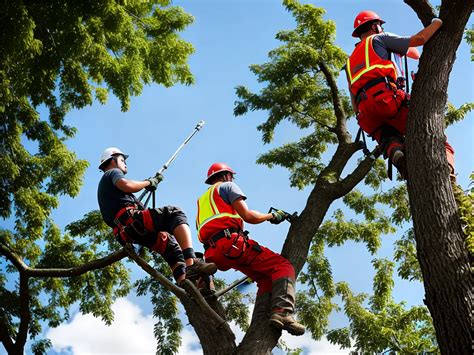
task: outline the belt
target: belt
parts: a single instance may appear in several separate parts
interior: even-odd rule
[[[204,250],[206,250],[210,247],[214,247],[215,246],[217,241],[223,238],[226,238],[230,239],[232,233],[238,233],[242,232],[241,230],[233,228],[229,228],[221,231],[215,234],[210,238],[203,242]]]
[[[117,212],[114,219],[114,223],[120,228],[124,228],[122,227],[126,225],[132,220],[131,216],[130,216],[126,215],[127,211],[134,209],[138,209],[138,205],[132,204],[131,205],[127,205],[121,209]],[[127,218],[126,217],[124,221],[121,220],[125,214]]]
[[[364,95],[366,91],[375,86],[381,83],[387,83],[385,84],[393,83],[393,82],[392,78],[388,77],[381,77],[369,81],[360,89],[359,90],[355,96],[355,99],[357,104],[364,99]]]

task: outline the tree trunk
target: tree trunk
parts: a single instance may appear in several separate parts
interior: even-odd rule
[[[256,300],[251,324],[244,337],[235,354],[247,354],[270,355],[272,350],[276,345],[281,335],[281,331],[269,325],[271,298],[271,293],[267,293],[258,296]]]
[[[234,353],[236,347],[234,334],[227,323],[217,324],[213,321],[211,323],[206,315],[196,303],[191,299],[187,297],[180,298],[181,299],[190,323],[196,332],[205,355],[211,355],[215,354],[220,355],[228,355]],[[208,302],[215,311],[222,317],[223,315],[216,302]]]
[[[409,178],[408,189],[417,245],[418,257],[423,275],[426,298],[425,302],[431,312],[440,349],[443,354],[472,354],[472,325],[471,320],[474,283],[463,233],[449,177],[449,171],[444,146],[444,115],[449,77],[455,58],[455,53],[462,39],[463,31],[473,7],[474,2],[469,0],[454,2],[443,1],[440,16],[444,21],[442,29],[426,44],[421,58],[416,81],[414,82],[408,122],[406,142],[408,171]],[[422,19],[426,26],[427,19]]]

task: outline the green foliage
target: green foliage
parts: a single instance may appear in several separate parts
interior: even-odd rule
[[[367,295],[363,294],[354,295],[347,284],[339,282],[336,286],[337,293],[342,297],[345,312],[349,319],[350,323],[349,327],[332,330],[326,336],[331,343],[339,345],[343,348],[355,347],[358,352],[367,353],[395,352],[400,353],[419,353],[423,352],[438,353],[434,329],[427,308],[423,306],[416,306],[406,310],[404,303],[395,303],[392,297],[393,280],[392,276],[394,263],[383,259],[376,259],[372,262],[376,270],[373,289],[375,294],[369,300],[370,307],[366,307]],[[353,345],[351,339],[355,341]]]
[[[335,295],[335,287],[333,281],[331,267],[329,261],[324,255],[324,240],[316,238],[311,247],[311,252],[308,256],[307,263],[307,271],[300,274],[299,281],[304,284],[308,285],[308,290],[298,292],[296,302],[297,310],[299,319],[304,322],[307,328],[315,339],[319,339],[326,331],[329,324],[328,317],[333,310],[338,310],[337,306],[332,300]]]
[[[462,105],[458,108],[457,108],[453,105],[449,103],[448,102],[445,117],[445,121],[447,126],[448,126],[456,122],[462,121],[466,116],[466,115],[474,109],[474,103],[467,103]]]
[[[228,322],[233,321],[245,332],[248,330],[250,323],[249,314],[249,310],[248,301],[254,301],[250,295],[241,292],[236,288],[235,288],[223,295],[219,300],[224,308],[225,318]],[[218,282],[216,286],[220,283]]]
[[[471,183],[470,184],[471,188],[465,192],[462,189],[459,185],[453,184],[454,195],[458,206],[458,210],[460,217],[464,234],[466,235],[466,247],[469,252],[471,256],[474,256],[474,173],[471,173],[470,178]]]
[[[46,351],[52,347],[52,344],[50,340],[48,339],[44,339],[34,343],[32,346],[32,351],[34,355],[39,355],[46,354]]]
[[[287,9],[293,14],[297,21],[297,26],[295,30],[280,31],[275,37],[285,44],[269,53],[270,62],[260,65],[253,65],[249,68],[256,75],[259,82],[266,82],[267,86],[257,94],[251,93],[246,87],[238,86],[235,91],[240,100],[235,103],[234,114],[239,116],[255,110],[267,110],[269,114],[267,121],[258,126],[264,143],[270,143],[273,139],[276,126],[286,120],[294,124],[299,128],[312,133],[302,138],[298,142],[290,143],[261,155],[257,162],[269,166],[278,165],[288,168],[291,173],[291,185],[301,188],[313,183],[324,166],[321,161],[321,157],[329,145],[337,142],[333,129],[336,123],[331,91],[327,86],[326,79],[321,70],[321,65],[326,65],[331,74],[337,77],[347,55],[339,48],[333,44],[335,37],[335,23],[323,19],[324,10],[309,4],[302,5],[295,1],[283,1]],[[345,97],[345,107],[349,107],[348,101]]]
[[[470,45],[471,49],[470,48],[471,57],[471,61],[474,61],[474,26],[471,26],[471,29],[466,29],[465,32],[465,38],[466,42]]]
[[[302,355],[303,353],[303,349],[299,348],[291,348],[287,345],[285,341],[284,341],[280,338],[278,342],[277,347],[278,348],[285,352],[288,355]]]
[[[290,180],[292,185],[302,190],[308,183],[315,183],[320,173],[325,166],[320,163],[321,155],[326,149],[326,145],[323,138],[319,137],[315,134],[313,134],[303,138],[298,142],[287,144],[281,147],[274,149],[267,153],[262,155],[257,159],[257,163],[266,165],[270,167],[277,165],[288,168],[292,172]]]
[[[65,124],[65,116],[72,109],[80,109],[93,103],[94,98],[102,104],[106,103],[110,92],[119,99],[123,112],[129,108],[130,97],[140,94],[144,85],[154,83],[169,87],[177,83],[189,85],[194,82],[186,60],[194,51],[192,46],[178,36],[194,19],[180,7],[172,6],[169,0],[128,1],[105,0],[98,2],[66,1],[60,2],[7,2],[3,4],[0,19],[2,27],[0,61],[0,162],[0,218],[10,218],[14,223],[14,230],[0,230],[0,241],[31,267],[40,268],[74,267],[104,256],[117,249],[118,245],[97,211],[87,214],[83,219],[68,226],[68,233],[61,233],[50,219],[52,209],[57,208],[59,195],[77,196],[88,163],[67,149],[66,141],[75,135],[76,129]],[[53,327],[68,319],[70,306],[77,302],[81,311],[102,318],[108,325],[114,319],[110,307],[116,298],[125,296],[130,290],[129,272],[121,263],[70,278],[30,278],[29,283],[31,319],[28,332],[32,338],[41,333],[43,322]],[[1,299],[0,306],[5,319],[1,323],[12,337],[17,333],[20,315],[18,307],[18,284],[8,288],[2,272],[0,288]],[[177,335],[180,329],[174,316],[168,315],[164,324],[171,330],[163,339],[163,351],[178,349]],[[50,344],[47,340],[39,340],[33,346],[33,353],[44,353]],[[4,270],[15,273],[15,269],[8,261]],[[40,109],[48,113],[43,118],[39,113]]]
[[[397,270],[399,276],[403,279],[409,280],[411,281],[415,280],[422,281],[422,275],[416,252],[416,245],[414,233],[412,228],[405,233],[403,237],[395,242],[395,250],[394,259],[400,264]]]
[[[414,307],[407,310],[404,305],[395,303],[392,297],[394,262],[374,259],[373,264],[376,270],[372,296],[362,294],[354,295],[347,284],[334,281],[330,262],[325,253],[325,247],[337,247],[351,241],[364,244],[372,255],[376,254],[384,236],[391,234],[411,220],[406,185],[398,185],[387,190],[382,190],[382,183],[387,177],[386,162],[377,158],[364,180],[365,186],[359,190],[354,189],[342,198],[347,208],[344,212],[339,209],[321,224],[313,237],[305,267],[298,277],[304,288],[297,295],[297,307],[298,317],[316,340],[326,333],[329,340],[345,349],[351,348],[354,339],[356,349],[365,352],[397,351],[403,353],[414,353],[424,351],[435,351],[434,333],[426,307]],[[305,136],[298,140],[273,149],[259,156],[257,162],[272,167],[277,164],[290,170],[290,185],[302,189],[310,184],[320,188],[319,192],[324,193],[342,180],[342,171],[349,166],[349,161],[353,154],[340,154],[352,143],[346,128],[347,115],[353,113],[348,97],[336,88],[334,83],[348,55],[334,45],[335,27],[333,23],[323,19],[324,10],[309,4],[303,5],[294,0],[288,0],[283,3],[296,19],[296,29],[278,32],[275,37],[284,44],[270,52],[268,63],[250,66],[258,81],[265,84],[257,94],[242,86],[236,87],[236,93],[239,98],[234,107],[234,114],[238,117],[256,109],[268,112],[268,119],[258,126],[265,144],[272,142],[276,128],[280,123],[287,121],[299,128]],[[406,238],[397,244],[398,272],[405,278],[418,279],[419,270],[413,241]],[[349,327],[329,330],[328,316],[333,311],[338,311],[339,307],[334,300],[337,296],[342,297],[345,313],[351,322]],[[472,108],[468,105],[452,111],[452,122],[462,117]],[[323,160],[333,147],[336,152],[327,164]],[[319,206],[306,206],[308,211]],[[360,165],[364,157],[357,160]],[[345,217],[354,214],[355,218]]]
[[[80,276],[65,278],[50,277],[40,278],[30,278],[29,283],[29,289],[31,320],[29,326],[30,337],[34,338],[42,332],[42,321],[51,327],[56,327],[69,318],[69,309],[71,305],[77,302],[81,311],[99,317],[108,324],[112,323],[113,315],[110,308],[115,300],[128,294],[130,290],[129,272],[122,263],[115,263],[107,267],[91,271]],[[29,249],[28,256],[30,266],[38,269],[65,268],[79,266],[98,258],[106,256],[111,251],[99,240],[105,240],[105,237],[94,239],[101,234],[107,234],[111,238],[111,230],[105,232],[104,221],[95,219],[92,213],[74,225],[81,225],[83,229],[71,228],[74,233],[62,234],[55,224],[50,223],[45,230],[42,241],[44,246],[41,250],[38,246]],[[17,282],[14,290],[9,291],[3,281],[0,287],[1,300],[0,307],[13,335],[18,327],[19,311],[18,307],[20,290]],[[39,340],[33,347],[33,351],[39,353],[50,343],[46,340]],[[9,240],[13,240],[19,236],[5,234]],[[78,235],[87,240],[83,243],[78,242]],[[10,266],[9,272],[16,271]],[[2,239],[2,243],[8,239]]]
[[[386,163],[383,159],[379,158],[374,161],[372,168],[365,177],[364,182],[367,186],[371,187],[374,190],[379,190],[381,187],[383,181],[388,178],[387,173]]]
[[[382,214],[375,216],[373,220],[360,222],[356,220],[351,220],[347,221],[344,217],[342,210],[337,210],[333,216],[333,220],[325,221],[318,230],[316,234],[317,238],[324,238],[327,242],[328,246],[339,246],[349,240],[352,240],[358,242],[364,242],[371,253],[375,253],[380,246],[381,243],[380,238],[381,234],[393,233],[395,230],[390,224],[388,218]]]
[[[57,196],[62,194],[77,196],[81,183],[81,179],[88,164],[66,148],[65,139],[74,136],[75,129],[64,124],[65,114],[73,108],[79,109],[93,103],[93,91],[100,102],[105,103],[108,91],[112,91],[120,100],[123,110],[128,110],[130,96],[140,94],[144,84],[155,83],[170,86],[178,82],[189,85],[194,81],[187,65],[187,58],[193,51],[192,46],[179,38],[177,32],[182,30],[194,20],[180,8],[169,6],[169,1],[156,0],[119,2],[111,0],[106,0],[99,3],[68,1],[59,4],[53,3],[7,2],[0,15],[2,28],[0,60],[2,64],[0,71],[0,162],[2,166],[0,190],[0,217],[9,218],[15,208],[16,230],[24,237],[40,238],[43,224],[49,216],[51,209],[57,207]],[[40,105],[49,110],[49,120],[40,117],[37,110]]]

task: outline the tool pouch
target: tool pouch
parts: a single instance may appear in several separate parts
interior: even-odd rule
[[[224,250],[224,255],[229,259],[234,259],[232,260],[239,259],[243,255],[246,250],[248,246],[248,237],[241,233],[231,233],[229,239],[232,243],[226,243],[226,250]]]

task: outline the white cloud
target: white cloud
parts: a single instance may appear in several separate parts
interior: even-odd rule
[[[52,340],[53,348],[56,352],[67,352],[75,355],[98,354],[155,354],[156,342],[153,333],[154,320],[151,315],[144,315],[142,309],[125,298],[116,301],[112,307],[115,319],[111,326],[105,325],[101,320],[89,315],[85,315],[78,313],[73,317],[71,322],[49,330],[45,336]],[[289,348],[303,348],[305,355],[314,354],[324,355],[337,354],[348,354],[347,350],[343,351],[331,344],[325,338],[321,341],[314,341],[309,334],[298,337],[292,336],[284,331],[282,338]],[[202,354],[199,339],[191,327],[185,327],[182,333],[182,344],[178,354],[195,355]],[[237,343],[243,338],[244,334],[233,322],[231,327],[235,334]],[[284,352],[275,349],[275,354]]]
[[[90,315],[76,314],[70,323],[49,330],[46,335],[52,342],[54,351],[70,351],[75,355],[96,354],[115,354],[119,353],[134,354],[154,354],[156,346],[153,330],[154,322],[151,315],[145,316],[140,308],[126,299],[119,299],[113,304],[112,309],[115,315],[114,322],[109,326],[105,325],[101,320]]]
[[[103,355],[110,354],[155,354],[156,346],[156,341],[153,333],[154,321],[151,315],[144,315],[140,307],[123,298],[118,300],[111,306],[115,316],[114,321],[110,326],[105,325],[101,320],[90,315],[85,315],[78,313],[72,318],[71,322],[50,330],[45,334],[52,342],[55,352],[67,352],[76,355],[99,354]],[[178,354],[195,355],[201,355],[202,351],[198,337],[190,327],[185,327],[182,333],[182,344]]]
[[[286,344],[289,348],[293,349],[300,348],[304,350],[303,353],[306,355],[318,354],[319,355],[345,354],[349,354],[349,349],[342,350],[336,345],[331,344],[324,336],[320,341],[313,340],[308,332],[301,336],[293,336],[284,331],[281,338]]]

